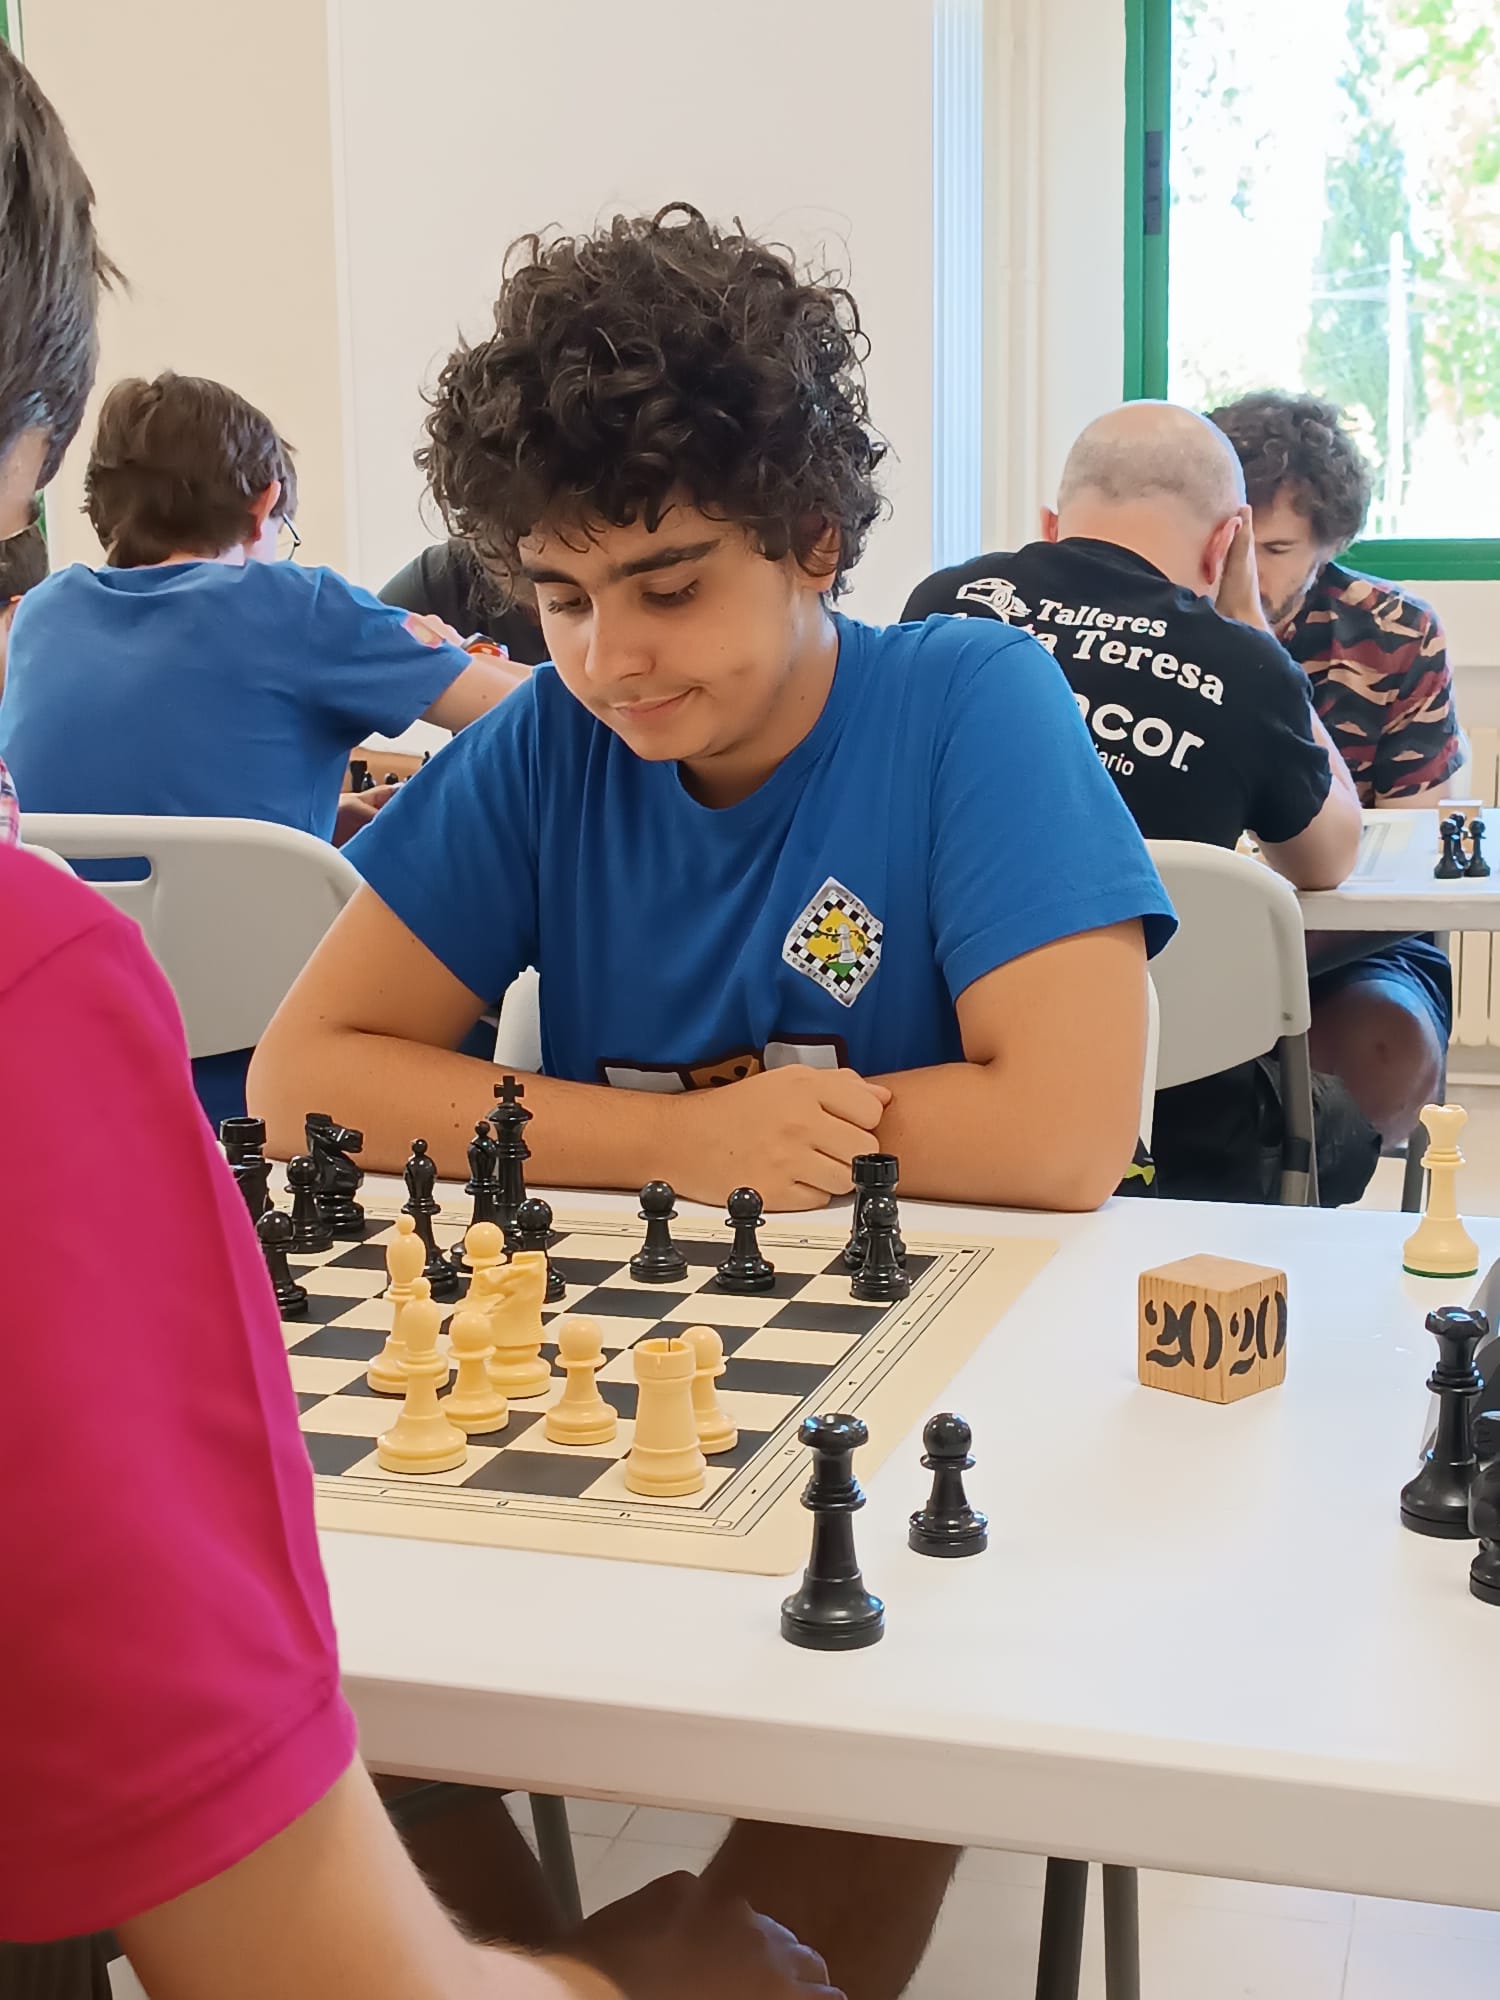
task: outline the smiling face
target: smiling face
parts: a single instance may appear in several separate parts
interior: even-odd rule
[[[826,700],[837,655],[837,639],[822,600],[832,578],[813,576],[791,557],[768,561],[747,529],[674,504],[653,532],[640,520],[626,527],[596,525],[589,532],[536,529],[519,546],[523,573],[532,584],[550,657],[569,692],[643,760],[679,762],[696,796],[718,806],[751,792],[810,730]]]
[[[1295,616],[1323,567],[1338,553],[1335,546],[1318,543],[1309,516],[1297,507],[1288,488],[1279,489],[1270,502],[1253,509],[1257,567],[1263,608],[1273,631]]]

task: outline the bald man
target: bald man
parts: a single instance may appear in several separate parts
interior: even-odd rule
[[[1232,847],[1248,829],[1272,865],[1298,888],[1336,887],[1357,857],[1362,817],[1354,785],[1312,705],[1308,678],[1271,633],[1261,604],[1243,472],[1224,434],[1194,412],[1164,403],[1137,402],[1109,412],[1088,426],[1067,456],[1055,508],[1042,511],[1042,539],[1012,553],[992,553],[930,576],[910,595],[905,620],[939,614],[996,618],[1029,631],[1054,655],[1090,728],[1098,754],[1145,835]],[[1253,1093],[1261,1084],[1244,1075],[1239,1112],[1225,1112],[1225,1091],[1163,1094],[1154,1146],[1164,1192],[1254,1200],[1266,1190]],[[1374,1169],[1375,1136],[1349,1105],[1355,1139],[1345,1153],[1347,1172],[1325,1172],[1325,1198],[1354,1199]]]
[[[909,621],[937,613],[998,618],[1034,633],[1062,667],[1103,761],[1147,838],[1188,839],[1231,848],[1251,829],[1274,867],[1300,888],[1332,887],[1344,878],[1357,856],[1361,815],[1352,782],[1312,707],[1308,680],[1270,633],[1260,601],[1242,470],[1228,439],[1204,418],[1171,404],[1138,401],[1090,423],[1067,456],[1055,508],[1042,511],[1042,540],[1011,554],[990,554],[933,575],[913,592],[903,615]]]

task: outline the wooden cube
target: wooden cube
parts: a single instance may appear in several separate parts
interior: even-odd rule
[[[1201,1253],[1142,1273],[1139,1281],[1138,1366],[1140,1383],[1222,1405],[1282,1383],[1286,1364],[1287,1291],[1285,1273],[1271,1268]]]

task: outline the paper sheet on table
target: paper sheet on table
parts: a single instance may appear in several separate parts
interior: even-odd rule
[[[1390,883],[1397,880],[1401,872],[1399,864],[1412,835],[1412,823],[1387,821],[1366,825],[1362,831],[1358,859],[1347,880],[1374,883]]]

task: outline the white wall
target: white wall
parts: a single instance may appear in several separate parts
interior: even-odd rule
[[[886,482],[895,515],[876,529],[852,604],[869,617],[891,616],[930,560],[934,486],[934,282],[933,14],[945,16],[947,61],[959,70],[974,20],[982,14],[986,119],[982,215],[961,215],[941,242],[985,244],[982,540],[991,547],[1027,538],[1075,431],[1118,397],[1122,368],[1124,0],[759,0],[751,33],[728,0],[640,0],[629,10],[598,0],[427,0],[256,0],[21,0],[23,52],[58,105],[97,187],[102,229],[132,288],[105,308],[100,383],[166,366],[219,375],[262,404],[298,446],[307,552],[377,584],[425,539],[411,454],[422,419],[418,392],[461,326],[480,327],[510,237],[543,221],[586,227],[600,214],[682,196],[830,257],[848,271],[871,336],[873,415],[895,447]],[[1448,622],[1469,719],[1500,722],[1500,584],[1424,585]],[[54,487],[48,517],[59,560],[96,555],[79,511],[82,444]],[[950,223],[965,151],[940,146]],[[943,488],[950,520],[964,509],[952,451]],[[966,287],[951,274],[941,296],[963,302]],[[944,419],[964,421],[950,393]]]
[[[428,0],[416,15],[405,0],[335,0],[334,73],[346,236],[352,540],[356,565],[370,579],[405,561],[424,540],[410,455],[422,420],[418,388],[449,349],[456,329],[481,330],[508,241],[548,221],[583,230],[618,209],[637,213],[677,198],[834,263],[847,274],[873,341],[868,373],[873,417],[893,447],[884,478],[893,517],[877,528],[849,599],[865,616],[892,616],[930,565],[932,501],[932,8],[927,0],[760,0],[753,9],[694,0],[638,0],[629,8],[588,1]],[[413,78],[413,35],[426,51],[444,51],[436,96]]]
[[[97,544],[79,510],[83,467],[99,393],[124,374],[153,374],[168,366],[225,380],[263,408],[298,450],[301,485],[298,519],[310,559],[339,565],[345,560],[342,415],[326,40],[321,0],[65,0],[26,0],[21,19],[24,56],[57,106],[97,191],[100,233],[130,285],[104,305],[99,392],[48,501],[54,562],[98,559]]]

